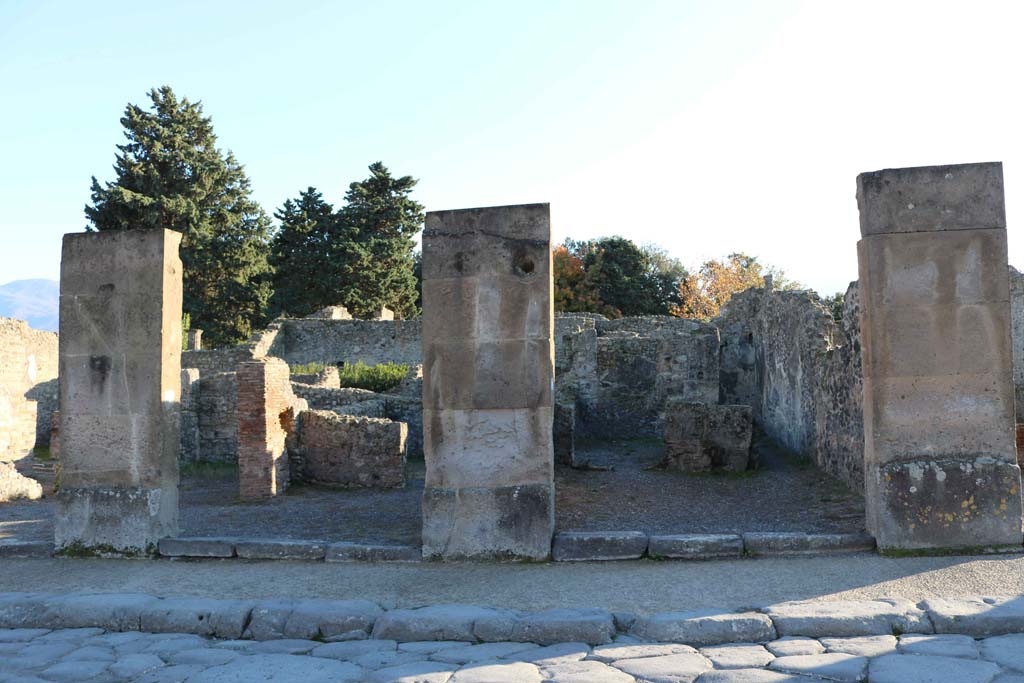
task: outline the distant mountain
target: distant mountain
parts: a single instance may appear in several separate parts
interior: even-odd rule
[[[58,281],[43,279],[15,280],[0,287],[0,316],[26,320],[32,328],[58,332],[59,286]]]

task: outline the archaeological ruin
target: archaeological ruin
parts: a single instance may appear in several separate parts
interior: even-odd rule
[[[1002,166],[994,163],[887,170],[859,175],[855,193],[860,213],[859,276],[834,312],[814,292],[758,287],[734,295],[718,317],[707,321],[658,316],[609,319],[594,313],[553,314],[550,209],[544,204],[429,212],[423,237],[423,315],[400,321],[387,309],[366,321],[335,305],[305,318],[279,318],[242,345],[205,350],[199,330],[191,330],[182,351],[180,236],[167,230],[67,234],[62,257],[60,335],[38,332],[19,321],[0,318],[0,554],[37,543],[60,552],[210,557],[382,560],[707,558],[876,547],[884,553],[1020,549],[1024,541],[1017,444],[1024,393],[1024,277],[1007,263]],[[338,371],[359,363],[403,365],[397,382],[373,389],[342,386]]]

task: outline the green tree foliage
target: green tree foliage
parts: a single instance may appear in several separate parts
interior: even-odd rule
[[[613,317],[641,315],[667,315],[681,303],[679,285],[688,273],[679,261],[670,257],[663,250],[653,247],[641,247],[626,238],[616,236],[581,242],[569,240],[555,254],[556,310],[589,310]]]
[[[232,153],[218,150],[210,117],[204,116],[201,103],[177,98],[168,85],[148,92],[152,106],[149,111],[130,103],[121,120],[127,142],[119,146],[114,167],[116,180],[102,184],[93,176],[91,188],[92,204],[85,207],[85,214],[91,224],[86,230],[171,229],[183,233],[181,256],[184,267],[184,308],[193,326],[204,330],[204,338],[217,345],[242,341],[262,322],[271,287],[269,258],[270,220],[251,196],[250,181]]]
[[[337,269],[332,266],[336,261],[332,252],[336,247],[334,238],[337,231],[337,222],[333,206],[325,201],[315,188],[310,187],[295,199],[288,199],[275,214],[281,225],[274,236],[269,261],[274,268],[273,289],[270,305],[271,315],[276,316],[286,313],[294,317],[302,317],[339,302]]]
[[[340,273],[341,302],[357,317],[368,317],[385,306],[403,318],[413,317],[418,311],[414,256],[415,236],[421,230],[424,218],[423,206],[410,198],[417,181],[410,176],[394,177],[380,161],[369,166],[370,175],[367,179],[351,184],[345,196],[346,203],[337,214],[337,256]]]

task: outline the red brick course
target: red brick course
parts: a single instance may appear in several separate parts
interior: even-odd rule
[[[268,357],[245,362],[240,365],[237,375],[238,455],[240,498],[255,499],[271,497],[283,492],[287,488],[289,480],[288,460],[285,441],[294,423],[294,415],[305,407],[302,400],[294,397],[291,389],[288,365],[280,359]]]

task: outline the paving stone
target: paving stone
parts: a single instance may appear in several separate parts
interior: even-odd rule
[[[188,636],[153,640],[142,652],[155,654],[165,658],[177,652],[208,647],[209,643],[206,639],[193,635]]]
[[[370,635],[369,633],[361,629],[357,629],[340,633],[327,637],[323,637],[323,642],[345,642],[355,640],[364,640],[369,639]]]
[[[118,677],[127,679],[134,678],[150,671],[161,668],[165,664],[161,658],[154,654],[129,654],[112,663],[108,669],[110,673]]]
[[[50,632],[48,629],[38,629],[22,628],[20,629],[0,629],[0,643],[11,642],[23,642],[31,640],[37,637],[45,635]]]
[[[712,668],[711,662],[700,654],[690,653],[683,653],[670,655],[620,660],[612,663],[612,666],[648,683],[691,683],[696,680],[698,676]]]
[[[552,560],[557,561],[620,560],[638,559],[643,556],[647,549],[648,543],[647,535],[638,531],[608,532],[599,531],[595,532],[563,532],[555,534],[552,551]]]
[[[816,639],[799,636],[787,636],[770,642],[765,645],[768,650],[774,655],[779,657],[784,656],[810,655],[824,653],[826,649],[824,645]]]
[[[421,661],[378,670],[372,674],[370,680],[376,683],[448,683],[456,667],[436,662]]]
[[[116,658],[112,648],[98,645],[84,645],[62,657],[62,661],[86,661],[113,662]]]
[[[814,683],[815,679],[800,675],[773,671],[765,669],[735,669],[731,670],[718,670],[707,672],[698,679],[698,683]]]
[[[355,561],[374,562],[417,562],[422,561],[422,549],[416,546],[396,545],[370,545],[345,542],[333,543],[326,546],[325,557],[326,562],[351,562]]]
[[[447,648],[430,655],[430,660],[456,664],[464,664],[472,662],[495,659],[530,650],[537,649],[537,645],[532,643],[514,642],[494,642],[455,648]]]
[[[772,622],[766,615],[752,612],[742,613],[733,613],[716,610],[699,610],[687,612],[669,612],[639,617],[630,633],[644,640],[684,643],[700,646],[721,644],[733,642],[757,642],[775,639],[776,635]]]
[[[739,557],[743,554],[744,546],[742,537],[735,534],[677,534],[650,536],[647,553],[651,557],[658,558],[699,560],[729,558]]]
[[[715,667],[719,669],[742,669],[762,667],[766,666],[774,659],[774,655],[768,651],[765,647],[758,644],[752,644],[738,643],[702,648],[700,653],[712,661]]]
[[[411,609],[397,609],[386,612],[376,620],[373,627],[372,636],[377,639],[392,639],[400,642],[420,640],[460,640],[473,642],[477,640],[474,630],[475,623],[499,620],[504,621],[514,619],[515,614],[507,610],[501,610],[471,605],[447,604]]]
[[[859,656],[874,657],[895,652],[898,641],[895,636],[886,635],[867,636],[840,638],[822,638],[821,642],[829,652],[837,652]]]
[[[1024,674],[1012,673],[1003,673],[992,679],[991,683],[1024,683]]]
[[[314,541],[280,539],[282,540],[239,540],[234,543],[234,550],[238,557],[244,559],[304,560],[322,560],[325,556],[326,543]]]
[[[251,651],[255,653],[272,654],[306,654],[311,652],[315,648],[321,647],[322,643],[316,641],[305,639],[282,639],[280,640],[262,641],[253,645]]]
[[[249,651],[258,644],[259,641],[243,640],[238,639],[234,640],[222,640],[211,642],[210,647],[222,649],[226,649],[239,652],[244,652]]]
[[[605,663],[597,661],[576,661],[557,664],[542,668],[542,680],[546,683],[634,683],[636,679],[632,676]]]
[[[932,629],[927,615],[910,601],[898,598],[866,601],[788,602],[767,607],[765,611],[771,618],[780,636],[797,635],[816,637],[839,637],[905,633],[931,633]]]
[[[567,642],[529,650],[507,656],[502,658],[511,661],[520,661],[533,663],[544,666],[582,660],[591,653],[591,649],[586,643],[575,643]]]
[[[234,543],[236,539],[222,538],[179,537],[175,538],[164,538],[158,542],[158,554],[167,557],[193,557],[216,558],[230,558],[235,556]]]
[[[257,602],[252,610],[249,624],[245,631],[245,637],[260,640],[287,638],[313,639],[318,638],[328,639],[355,631],[370,632],[375,622],[385,611],[377,604],[367,600],[269,600]]]
[[[135,631],[129,632],[116,632],[106,633],[91,637],[83,641],[83,645],[93,645],[106,646],[116,648],[143,639],[147,634]]]
[[[25,642],[7,642],[5,643],[0,643],[0,655],[5,656],[18,654],[25,645]]]
[[[687,653],[696,653],[695,649],[684,644],[658,643],[621,644],[616,643],[594,647],[587,659],[608,663],[618,660],[631,659]]]
[[[255,602],[246,600],[214,599],[186,597],[160,598],[142,607],[140,615],[140,629],[153,633],[178,633],[214,636],[219,638],[234,639],[241,637]]]
[[[891,654],[872,659],[869,666],[869,680],[873,683],[988,683],[1000,672],[999,666],[991,662],[939,656]]]
[[[166,658],[168,664],[178,664],[195,665],[207,667],[222,665],[234,660],[239,656],[238,652],[232,650],[220,648],[200,648],[182,650],[177,652],[169,653]]]
[[[958,633],[980,638],[984,637],[1024,632],[1024,601],[1018,596],[1003,596],[955,599],[933,598],[924,601],[922,607],[928,612],[936,633]]]
[[[49,633],[36,639],[36,642],[64,642],[62,643],[76,642],[80,643],[97,636],[104,634],[104,629],[93,627],[80,627],[78,628],[66,628]]]
[[[105,672],[111,663],[103,661],[74,661],[72,662],[61,662],[45,669],[40,673],[40,677],[54,681],[63,682],[70,682],[87,681],[96,677]]]
[[[1013,634],[988,638],[980,642],[981,655],[984,659],[992,661],[1006,668],[1024,672],[1024,634]]]
[[[310,653],[314,656],[345,660],[349,660],[369,653],[383,651],[396,651],[397,645],[396,641],[390,640],[361,640],[335,643],[321,644]]]
[[[51,642],[47,643],[35,642],[24,646],[16,657],[7,658],[12,664],[12,668],[15,666],[21,669],[39,668],[57,663],[63,656],[76,649],[77,645],[73,643]]]
[[[858,683],[866,679],[869,658],[839,653],[826,653],[822,654],[801,655],[777,657],[769,665],[770,669],[784,672],[809,675],[847,683]]]
[[[755,532],[742,535],[746,552],[751,555],[827,554],[834,553],[872,551],[875,547],[875,539],[868,534],[815,534],[780,532]]]
[[[388,668],[418,661],[423,661],[423,655],[417,653],[403,652],[397,650],[383,651],[372,652],[364,654],[350,660],[353,663],[367,669],[374,670]]]
[[[189,678],[189,683],[250,683],[254,681],[269,683],[299,682],[304,683],[339,683],[360,681],[364,680],[364,671],[353,663],[323,658],[273,654],[255,654],[247,656],[241,656],[226,664],[205,669]]]
[[[911,654],[934,655],[975,659],[979,658],[979,648],[977,642],[969,636],[957,635],[935,635],[905,634],[899,638],[898,651],[905,654]]]
[[[447,648],[468,646],[472,643],[465,641],[415,641],[411,642],[399,643],[397,647],[401,651],[415,652],[427,655]]]
[[[203,671],[203,667],[195,665],[174,665],[147,672],[132,683],[183,683],[186,681],[190,681],[192,676],[196,675]]]
[[[583,642],[593,645],[609,644],[616,632],[615,626],[610,612],[599,609],[555,609],[525,615],[515,620],[509,640],[549,645],[564,642]]]
[[[450,679],[448,683],[508,683],[513,681],[517,683],[541,683],[542,679],[538,666],[524,662],[476,662],[465,665],[457,670]]]

